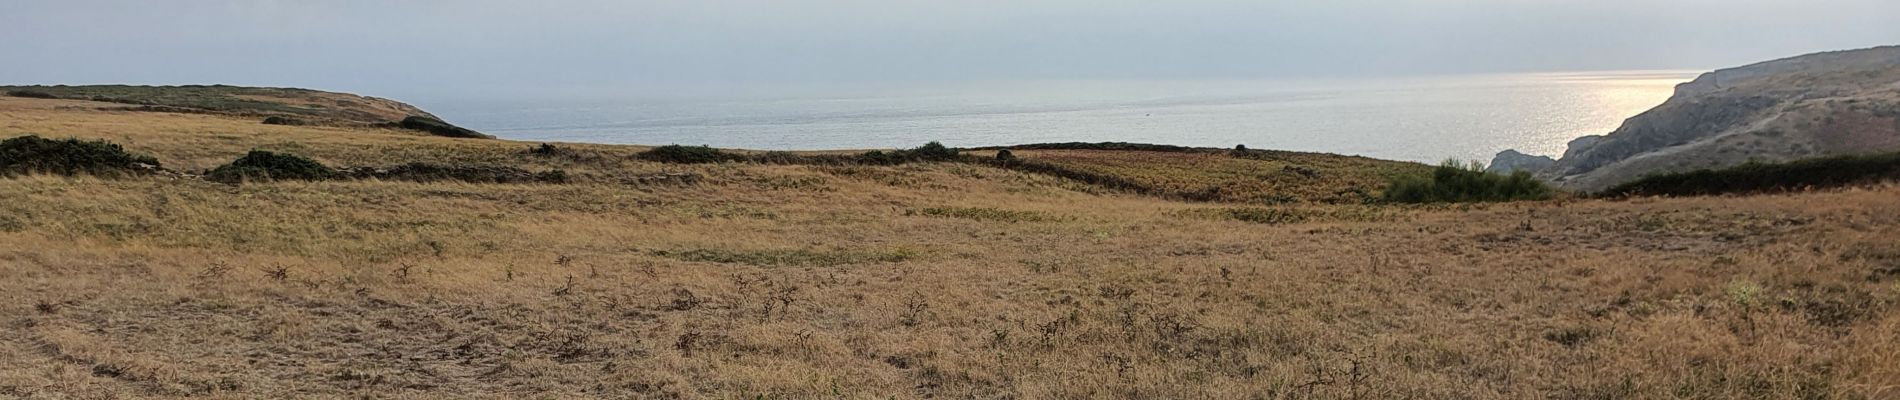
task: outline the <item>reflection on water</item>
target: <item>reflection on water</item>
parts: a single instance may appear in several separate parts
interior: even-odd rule
[[[1670,71],[1497,75],[1399,79],[1240,81],[1079,81],[783,88],[753,88],[749,94],[728,93],[679,96],[645,93],[626,100],[581,102],[459,101],[426,105],[459,124],[510,139],[639,144],[695,144],[754,149],[826,149],[908,147],[936,139],[954,147],[1072,141],[1120,141],[1220,147],[1245,144],[1250,147],[1326,152],[1428,162],[1451,158],[1488,160],[1496,151],[1512,147],[1533,154],[1559,155],[1567,141],[1580,135],[1608,133],[1625,119],[1663,102],[1676,84],[1693,78],[1694,73]]]

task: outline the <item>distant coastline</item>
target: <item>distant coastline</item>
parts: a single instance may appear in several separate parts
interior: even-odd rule
[[[1694,77],[1695,71],[1631,71],[1553,72],[1398,78],[1204,81],[1059,81],[915,85],[874,88],[854,86],[827,93],[819,87],[786,92],[721,95],[628,95],[629,100],[568,102],[489,100],[434,101],[428,107],[453,121],[508,139],[625,144],[685,144],[770,150],[809,150],[908,146],[923,140],[940,140],[954,146],[990,146],[1069,141],[1121,141],[1207,147],[1249,146],[1335,153],[1424,162],[1454,158],[1483,160],[1502,149],[1515,148],[1528,153],[1558,155],[1569,138],[1612,131],[1622,120],[1664,101],[1676,85]]]

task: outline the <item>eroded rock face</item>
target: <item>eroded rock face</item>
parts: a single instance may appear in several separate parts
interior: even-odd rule
[[[1517,171],[1538,172],[1554,164],[1556,160],[1546,156],[1529,155],[1513,150],[1504,150],[1495,156],[1487,168],[1488,172],[1503,174],[1510,174]]]
[[[1868,49],[1814,54],[1710,72],[1677,87],[1676,94],[1662,105],[1627,120],[1618,130],[1604,136],[1588,136],[1572,141],[1562,158],[1537,173],[1539,177],[1573,190],[1594,191],[1652,174],[1734,166],[1752,160],[1773,162],[1811,157],[1900,151],[1900,92],[1892,89],[1900,83],[1900,45]]]

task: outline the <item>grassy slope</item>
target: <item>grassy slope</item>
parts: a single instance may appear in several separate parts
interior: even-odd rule
[[[0,96],[91,101],[118,105],[106,107],[129,111],[198,113],[248,117],[281,125],[321,125],[354,127],[395,125],[407,129],[428,132],[441,136],[468,138],[493,138],[488,135],[454,126],[417,107],[392,100],[342,93],[293,88],[272,88],[217,85],[161,86],[102,85],[58,86],[0,86]]]
[[[208,392],[229,396],[521,397],[558,396],[730,398],[769,394],[787,397],[1352,397],[1492,398],[1743,397],[1892,397],[1900,380],[1899,260],[1900,186],[1763,197],[1551,202],[1445,208],[1292,207],[1307,219],[1290,226],[1244,222],[1254,211],[1106,193],[1050,178],[962,164],[855,167],[652,164],[621,159],[541,159],[519,155],[526,143],[443,139],[384,131],[259,125],[249,119],[152,113],[103,113],[45,100],[0,99],[0,135],[107,138],[182,167],[209,168],[255,147],[292,149],[343,166],[419,160],[495,162],[609,175],[686,170],[707,176],[699,186],[626,185],[607,180],[560,186],[375,182],[273,183],[234,187],[189,180],[34,177],[0,182],[0,328],[0,396],[174,396]],[[638,148],[575,145],[583,150],[624,155]]]
[[[1422,164],[1326,154],[1268,151],[1253,151],[1249,155],[1237,157],[1226,151],[1113,151],[1095,150],[1017,150],[1011,152],[1021,159],[1047,162],[1088,172],[1124,177],[1141,184],[1168,192],[1195,192],[1218,186],[1220,201],[1271,204],[1309,202],[1356,204],[1378,196],[1389,179],[1395,175],[1429,173],[1430,167]],[[994,154],[987,150],[975,154]]]

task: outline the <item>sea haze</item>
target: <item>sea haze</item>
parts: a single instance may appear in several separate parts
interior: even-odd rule
[[[464,99],[431,102],[424,105],[453,122],[507,139],[656,145],[681,144],[736,148],[802,150],[912,147],[933,140],[957,147],[1079,141],[1118,141],[1218,147],[1244,144],[1252,148],[1326,152],[1425,162],[1450,158],[1486,160],[1503,148],[1556,156],[1573,137],[1610,132],[1624,120],[1668,99],[1674,85],[1694,78],[1694,71],[1618,71],[1374,79],[1191,81],[1059,81],[944,84],[839,85],[692,90],[643,91],[608,100],[568,100],[552,101]]]

